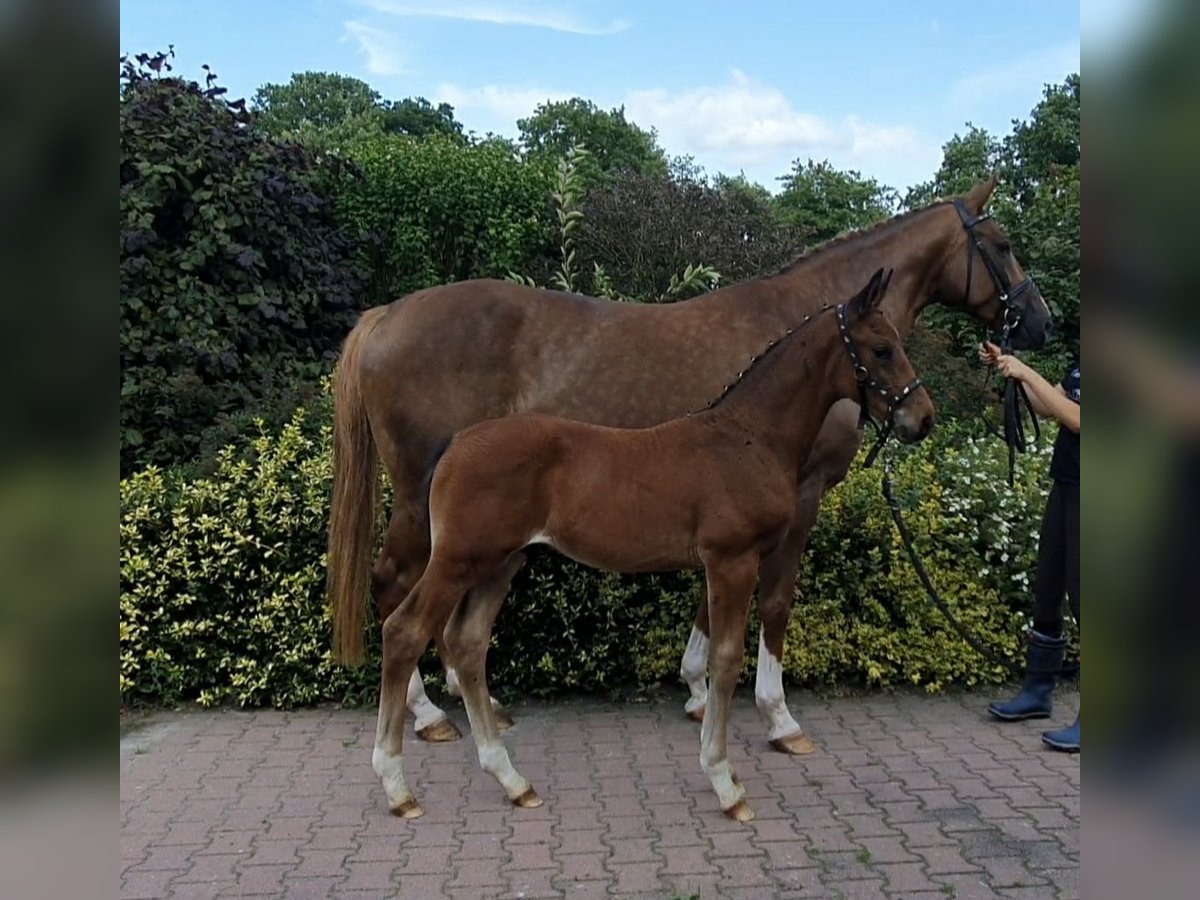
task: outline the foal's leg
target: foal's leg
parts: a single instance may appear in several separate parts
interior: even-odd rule
[[[758,599],[761,626],[755,686],[756,705],[768,722],[768,739],[773,749],[793,755],[805,755],[815,751],[816,747],[793,717],[787,706],[782,680],[783,647],[794,599],[795,585],[800,561],[819,510],[823,485],[811,487],[805,484],[799,495],[794,523],[781,546],[763,560]]]
[[[486,657],[494,620],[507,594],[512,579],[525,561],[523,554],[514,554],[488,582],[472,590],[456,609],[445,629],[446,644],[451,660],[458,670],[464,700],[481,767],[495,777],[511,802],[518,806],[528,808],[542,805],[542,801],[526,780],[515,769],[501,739],[486,681]]]
[[[423,811],[406,784],[403,773],[402,758],[405,700],[417,662],[433,635],[441,630],[450,614],[470,586],[460,579],[449,579],[443,572],[427,570],[404,601],[388,616],[383,625],[383,656],[382,679],[376,741],[372,756],[373,769],[382,780],[392,813],[408,818],[420,816]]]
[[[768,720],[770,745],[774,750],[800,756],[817,749],[788,710],[782,682],[783,647],[794,599],[796,578],[811,531],[815,524],[824,494],[845,478],[861,442],[861,435],[854,426],[859,407],[851,404],[841,404],[833,409],[820,431],[807,465],[801,474],[793,523],[781,546],[764,563],[759,590],[759,608],[762,625],[756,681],[756,704]]]
[[[372,570],[373,590],[381,623],[385,620],[407,595],[427,565],[430,549],[426,504],[422,501],[402,501],[398,498],[393,507],[388,530],[382,551]],[[409,682],[406,705],[414,720],[415,732],[420,739],[430,742],[449,742],[459,740],[463,735],[442,709],[432,702],[426,693],[418,666]],[[440,630],[433,638],[445,670],[448,692],[453,696],[459,696],[458,677],[450,661]],[[502,711],[498,718],[502,730],[512,726],[512,720]],[[493,699],[492,704],[499,709],[499,703]]]
[[[701,595],[697,608],[696,618],[681,661],[680,675],[689,689],[689,698],[685,703],[685,713],[696,722],[703,721],[708,695],[707,673],[709,649],[709,625],[708,604],[705,596]]]
[[[758,569],[758,558],[754,553],[731,559],[704,559],[708,589],[708,601],[712,640],[710,659],[712,671],[712,686],[701,729],[701,767],[710,778],[722,809],[727,816],[738,821],[750,821],[754,814],[743,799],[745,792],[728,759],[727,740],[732,701],[743,658],[747,617]]]

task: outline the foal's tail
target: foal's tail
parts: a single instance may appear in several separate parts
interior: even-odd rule
[[[327,586],[332,606],[334,658],[345,665],[354,666],[363,663],[363,632],[370,573],[370,561],[376,500],[376,455],[374,442],[362,397],[360,360],[362,341],[383,314],[386,306],[366,311],[345,340],[335,376],[334,395],[333,482],[328,550]]]

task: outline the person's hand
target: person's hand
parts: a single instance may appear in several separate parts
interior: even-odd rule
[[[1029,367],[1015,356],[1004,354],[997,345],[986,341],[980,344],[979,353],[980,360],[986,364],[994,365],[1002,375],[1022,381],[1026,379],[1030,371]]]
[[[986,365],[995,365],[1002,354],[1000,348],[987,340],[979,344],[979,360]]]

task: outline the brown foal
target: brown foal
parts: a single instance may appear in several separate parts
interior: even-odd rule
[[[383,623],[383,678],[373,767],[383,782],[392,812],[410,818],[423,813],[402,776],[402,747],[407,687],[420,654],[439,633],[458,676],[481,766],[497,778],[509,799],[518,806],[540,806],[541,799],[512,765],[499,734],[485,676],[485,658],[494,621],[527,545],[542,542],[588,566],[623,573],[704,567],[711,638],[711,690],[703,718],[700,760],[727,815],[742,822],[754,817],[726,755],[730,707],[743,656],[748,610],[763,557],[778,547],[793,523],[797,480],[829,410],[840,399],[858,400],[865,415],[890,421],[900,441],[921,441],[933,426],[934,407],[904,353],[898,333],[878,306],[888,285],[881,268],[865,288],[844,305],[814,314],[773,344],[707,409],[646,428],[614,428],[538,414],[523,414],[482,422],[457,434],[437,463],[429,491],[431,557],[415,587]]]

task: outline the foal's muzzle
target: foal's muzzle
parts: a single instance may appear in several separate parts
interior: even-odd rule
[[[899,441],[906,444],[913,444],[925,439],[932,432],[935,422],[933,415],[927,413],[923,414],[901,407],[894,412],[894,431]]]

